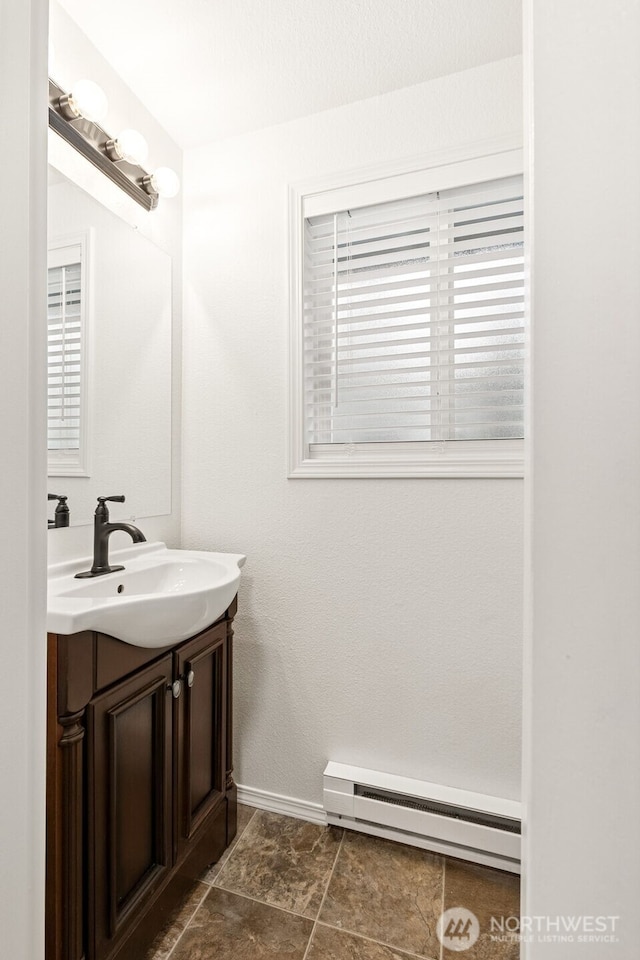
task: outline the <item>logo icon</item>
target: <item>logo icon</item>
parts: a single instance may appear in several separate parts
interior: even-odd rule
[[[443,946],[450,951],[461,952],[469,949],[477,942],[480,932],[480,925],[477,917],[473,912],[463,907],[454,907],[442,912],[437,927],[437,936]]]

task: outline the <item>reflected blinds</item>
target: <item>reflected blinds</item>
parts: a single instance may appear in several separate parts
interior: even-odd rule
[[[82,328],[82,318],[81,261],[48,267],[48,448],[56,457],[70,456],[75,458],[79,456],[80,443]],[[72,246],[71,255],[75,252]]]
[[[306,440],[310,444],[519,438],[523,436],[524,285],[522,176],[516,176],[413,198],[304,219],[304,363]]]

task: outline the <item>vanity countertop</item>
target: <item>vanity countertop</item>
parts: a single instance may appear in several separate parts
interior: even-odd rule
[[[178,643],[211,625],[224,613],[237,593],[241,569],[247,558],[237,554],[171,549],[161,542],[143,543],[114,552],[111,557],[125,569],[88,579],[77,579],[75,575],[91,567],[91,559],[87,557],[50,565],[48,572],[47,628],[49,633],[70,634],[91,630],[107,634],[135,646],[160,648]]]

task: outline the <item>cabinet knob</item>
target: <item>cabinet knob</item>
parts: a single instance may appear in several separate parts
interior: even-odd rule
[[[172,695],[174,699],[178,699],[180,697],[182,689],[182,682],[179,678],[172,683],[171,687]]]
[[[195,675],[193,670],[191,670],[187,673],[186,678],[187,685],[191,688],[194,685]]]

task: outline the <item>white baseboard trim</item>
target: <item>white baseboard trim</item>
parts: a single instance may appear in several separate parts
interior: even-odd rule
[[[281,795],[267,791],[238,784],[237,789],[239,802],[249,806],[323,825],[327,822],[325,811],[323,805]]]

